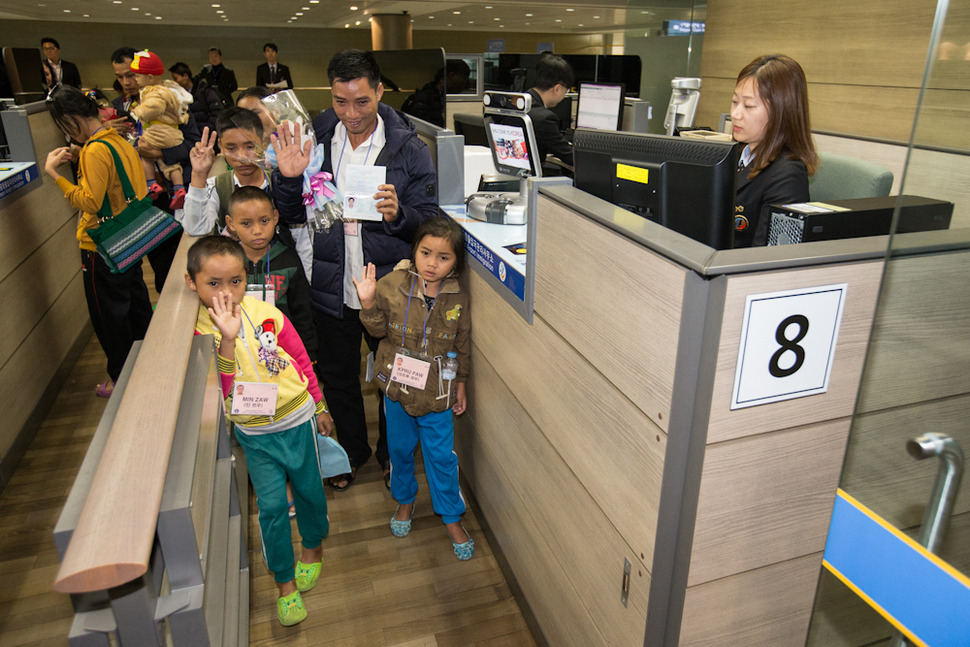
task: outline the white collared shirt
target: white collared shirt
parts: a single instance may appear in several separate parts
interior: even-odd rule
[[[336,185],[342,194],[346,188],[347,170],[351,165],[374,165],[386,142],[384,122],[378,114],[375,131],[354,150],[347,139],[347,131],[343,123],[338,123],[331,141],[331,158]],[[344,236],[345,256],[344,289],[344,303],[347,307],[359,310],[361,306],[352,278],[362,276],[364,264],[362,243],[363,229],[359,228],[357,236]]]
[[[746,145],[743,150],[740,156],[740,161],[742,169],[743,168],[748,166],[752,160],[754,156],[754,154],[751,150],[749,145]]]

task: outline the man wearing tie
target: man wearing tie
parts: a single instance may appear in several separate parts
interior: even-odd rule
[[[267,62],[258,66],[257,69],[256,86],[265,86],[271,90],[276,91],[293,88],[293,83],[288,66],[277,63],[278,49],[274,43],[266,43],[263,48],[263,53]]]

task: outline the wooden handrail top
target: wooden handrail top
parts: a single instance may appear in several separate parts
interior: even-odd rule
[[[175,429],[198,309],[198,297],[184,283],[187,249],[194,239],[183,236],[145,338],[134,365],[101,459],[54,584],[55,590],[65,593],[82,593],[107,589],[123,584],[143,575],[148,568]]]

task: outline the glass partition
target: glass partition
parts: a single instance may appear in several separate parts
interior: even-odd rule
[[[970,554],[970,479],[964,474],[970,452],[970,244],[970,7],[970,0],[939,1],[900,193],[947,200],[955,204],[949,232],[894,234],[890,239],[882,285],[849,442],[807,644],[820,647],[901,644],[969,644]],[[872,560],[874,566],[848,575],[837,567],[835,545],[855,543],[857,562]],[[840,504],[862,521],[850,542],[840,532]],[[932,254],[918,253],[923,244],[942,244],[947,251]],[[900,605],[911,594],[912,615]]]
[[[627,54],[638,55],[643,62],[639,98],[651,104],[652,112],[648,132],[664,134],[664,116],[671,97],[671,80],[675,77],[700,77],[701,50],[708,3],[688,0],[662,0],[656,1],[632,0],[627,3],[627,27],[624,34],[624,50]],[[716,128],[718,124],[702,124]]]

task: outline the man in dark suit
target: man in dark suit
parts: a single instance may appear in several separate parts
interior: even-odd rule
[[[293,81],[288,66],[277,63],[278,47],[272,42],[264,44],[263,53],[267,62],[258,66],[257,65],[256,86],[265,86],[275,92],[276,91],[287,89],[293,89]]]
[[[208,86],[216,89],[227,107],[234,105],[232,93],[239,88],[233,71],[222,64],[222,57],[221,50],[215,46],[208,50],[209,64],[204,66],[201,72],[193,81],[195,85],[200,85],[203,79]]]
[[[534,85],[528,92],[532,97],[532,107],[528,115],[533,123],[539,159],[544,160],[547,153],[555,156],[570,166],[573,164],[573,149],[562,133],[558,117],[550,110],[563,100],[574,81],[574,73],[569,63],[560,56],[552,54],[544,54],[537,63],[534,72]]]
[[[46,58],[46,61],[57,77],[56,81],[61,84],[73,86],[80,89],[81,85],[81,78],[78,69],[75,64],[60,58],[60,47],[58,41],[49,37],[45,37],[41,39],[42,49]]]

